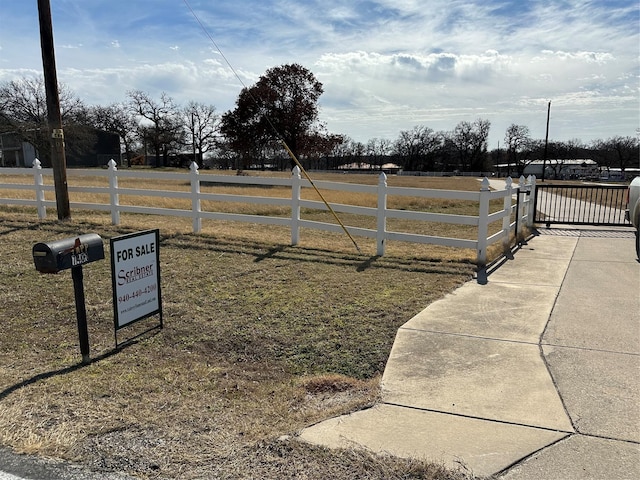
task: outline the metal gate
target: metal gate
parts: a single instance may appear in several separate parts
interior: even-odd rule
[[[548,227],[553,224],[591,225],[608,226],[626,226],[631,224],[625,218],[624,211],[626,203],[626,196],[627,186],[623,185],[608,186],[582,185],[551,185],[537,184],[536,188],[535,201],[535,215],[534,222],[539,223],[545,223]]]

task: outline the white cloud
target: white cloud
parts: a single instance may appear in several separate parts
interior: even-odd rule
[[[330,129],[364,141],[373,136],[395,138],[400,130],[422,123],[436,129],[452,129],[460,120],[472,120],[480,116],[492,120],[492,136],[499,140],[510,123],[528,124],[534,136],[544,136],[547,101],[553,101],[553,119],[559,133],[573,137],[632,135],[638,125],[638,54],[637,3],[620,0],[533,0],[526,2],[507,0],[351,0],[262,0],[258,2],[190,2],[207,30],[233,67],[233,71],[181,2],[157,0],[151,10],[142,2],[68,0],[53,5],[56,42],[67,47],[58,49],[59,78],[91,104],[125,100],[127,90],[140,89],[156,94],[163,90],[180,102],[195,100],[213,104],[221,111],[231,108],[243,84],[251,84],[270,67],[295,61],[309,67],[324,85],[325,92],[321,99],[321,112]],[[24,13],[16,6],[24,2],[3,2],[0,13],[4,21],[0,37],[0,81],[41,69],[39,44],[32,32],[37,29],[32,12]]]
[[[608,62],[615,60],[615,58],[611,53],[578,51],[573,52],[559,51],[544,50],[540,53],[544,55],[539,57],[534,57],[533,61],[546,61],[550,58],[555,57],[561,60],[569,60],[567,61],[576,60],[591,63],[596,63],[604,65]]]

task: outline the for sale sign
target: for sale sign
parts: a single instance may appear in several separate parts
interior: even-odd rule
[[[121,328],[137,321],[159,313],[162,327],[162,319],[159,252],[159,229],[139,232],[114,238],[110,240],[113,291],[114,321],[116,331]]]

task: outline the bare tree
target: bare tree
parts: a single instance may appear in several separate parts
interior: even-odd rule
[[[130,111],[140,118],[139,130],[143,142],[151,146],[156,158],[156,166],[166,166],[169,153],[183,142],[184,128],[179,119],[179,110],[172,98],[163,91],[159,101],[153,100],[148,93],[138,90],[128,92]]]
[[[393,149],[393,145],[392,141],[387,139],[373,138],[368,141],[366,145],[366,154],[370,159],[370,163],[381,169],[386,162]]]
[[[433,158],[428,158],[441,146],[442,140],[441,136],[429,127],[418,125],[411,130],[401,131],[394,145],[394,151],[403,161],[405,170],[414,171],[428,170],[433,168]]]
[[[48,137],[48,129],[46,95],[44,85],[44,80],[40,78],[23,77],[0,85],[0,116],[2,120],[0,127],[5,132],[15,133],[23,141],[29,143],[34,147],[40,159],[44,165],[50,165],[50,141]],[[85,128],[86,113],[87,109],[82,101],[64,84],[59,87],[61,114],[65,130],[66,147],[71,153],[79,151],[95,141],[95,136]]]
[[[614,136],[600,143],[600,148],[603,149],[611,160],[611,165],[618,165],[621,170],[624,171],[628,168],[633,167],[637,168],[640,167],[640,155],[639,153],[640,141],[637,137],[627,136]]]
[[[522,175],[524,171],[525,162],[517,155],[530,146],[530,141],[531,143],[529,128],[524,125],[511,124],[507,129],[505,135],[505,144],[507,151],[507,156],[509,160],[509,164],[515,165],[517,169],[518,175]]]
[[[485,162],[487,161],[488,139],[491,124],[489,120],[478,118],[473,122],[461,121],[455,128],[450,138],[455,146],[459,156],[459,164],[462,170],[471,171],[481,171],[485,169]]]
[[[191,144],[194,158],[198,165],[202,166],[204,154],[212,150],[216,147],[216,141],[220,133],[221,118],[214,106],[191,101],[188,105],[181,110],[182,121],[186,128],[188,137],[186,141]]]
[[[130,161],[132,157],[137,138],[137,123],[126,104],[120,103],[114,103],[105,107],[101,106],[94,106],[89,108],[89,121],[95,128],[109,132],[118,134],[124,147],[126,160]]]

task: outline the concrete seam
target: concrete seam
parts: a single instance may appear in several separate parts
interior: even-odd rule
[[[536,346],[540,344],[530,341],[510,339],[506,339],[500,338],[460,333],[444,332],[432,330],[427,330],[408,327],[400,327],[399,331],[400,330],[422,333],[433,334],[458,337],[492,341],[507,343],[523,344],[525,345]]]
[[[554,428],[528,424],[496,419],[450,412],[433,409],[418,407],[383,401],[379,404],[419,411],[434,413],[456,417],[477,420],[506,425],[528,428],[552,432],[565,433],[569,435],[575,434],[575,432],[570,432],[565,430]]]
[[[550,343],[539,343],[543,347],[552,347],[577,350],[592,352],[604,353],[620,355],[635,356],[640,356],[640,353],[620,351],[608,350],[603,349],[591,348],[576,346],[558,344]]]
[[[580,437],[593,438],[614,441],[618,441],[623,443],[636,444],[640,444],[639,442],[596,435],[592,435],[579,433],[569,434],[525,456],[499,471],[494,474],[491,478],[498,478],[506,473],[514,467],[521,463],[526,461],[535,455],[566,441],[570,438],[575,437]]]
[[[567,440],[577,434],[569,434],[556,440],[551,443],[536,450],[526,455],[499,471],[493,474],[492,478],[497,478],[505,474],[514,467],[523,462],[531,458],[535,455],[556,445]]]
[[[566,280],[571,263],[574,259],[580,238],[579,236],[572,251],[570,260],[567,265],[563,277],[562,281],[558,289],[555,299],[544,328],[539,338],[538,345],[540,357],[546,368],[553,385],[559,398],[566,415],[569,420],[574,431],[578,433],[578,430],[571,415],[570,414],[564,399],[561,393],[558,385],[543,350],[543,339],[549,327],[553,313],[556,307],[561,290]]]
[[[580,432],[576,432],[576,434],[583,437],[614,441],[631,444],[636,445],[640,445],[640,441],[619,438],[601,435],[593,434],[589,434]]]

